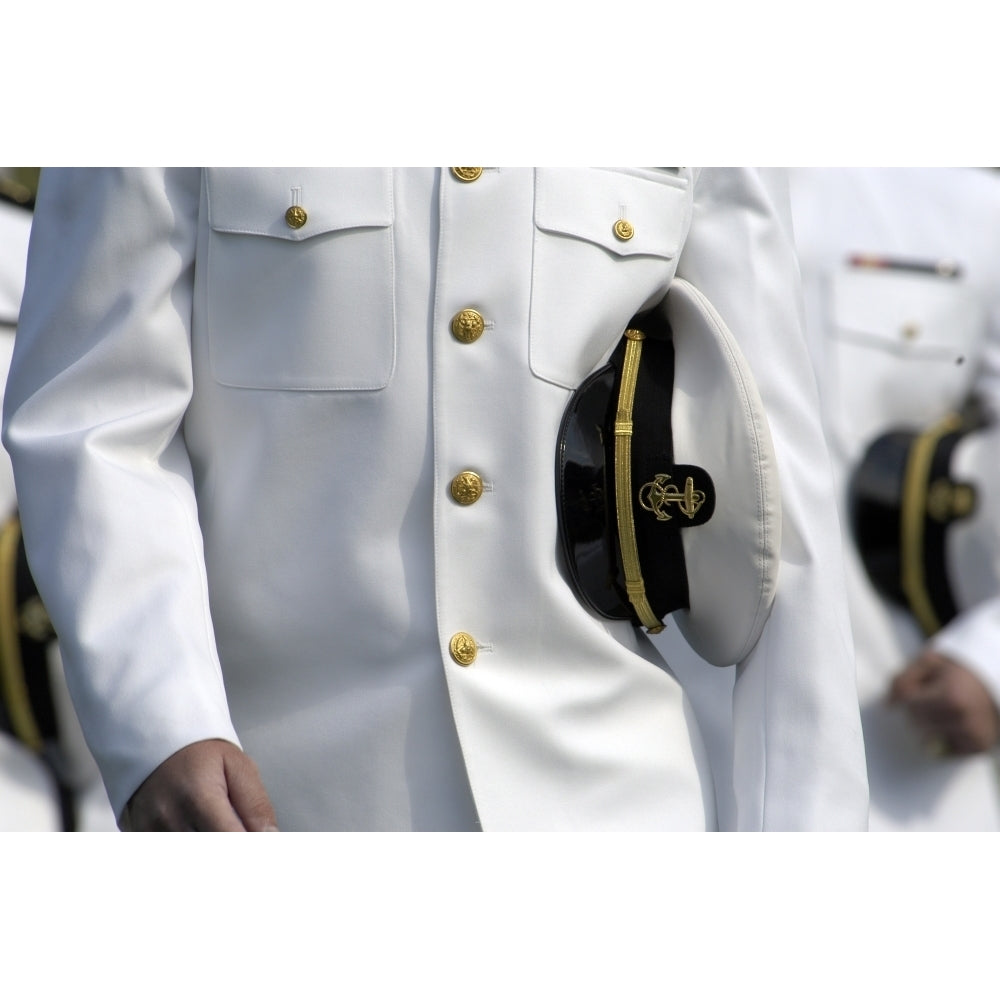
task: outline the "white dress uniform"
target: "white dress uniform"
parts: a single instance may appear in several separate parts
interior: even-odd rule
[[[1000,175],[977,169],[836,169],[794,169],[790,182],[795,232],[800,251],[809,340],[819,378],[825,423],[847,533],[847,481],[871,440],[895,427],[924,430],[975,392],[994,419],[1000,414]],[[922,634],[910,615],[882,598],[873,587],[852,543],[845,553],[871,792],[872,830],[987,830],[1000,828],[1000,793],[993,755],[932,759],[902,709],[884,703],[892,678],[924,644]],[[984,588],[979,588],[980,604],[970,607],[931,639],[930,645],[974,671],[1000,705],[1000,598],[983,600]],[[961,482],[996,478],[997,451],[972,445],[965,438],[954,455],[953,472]],[[971,543],[970,527],[959,521],[950,528],[946,556],[960,598],[974,568],[957,555]],[[848,263],[859,254],[866,263]]]
[[[51,832],[61,830],[63,823],[55,779],[36,754],[8,733],[0,732],[0,831]],[[95,764],[85,744],[62,678],[58,650],[53,643],[50,649],[50,684],[59,726],[63,777],[73,788],[76,829],[89,832],[115,830],[114,818]],[[22,298],[32,217],[28,210],[0,200],[0,401],[3,397],[7,373],[13,351],[16,326]],[[0,525],[18,510],[13,473],[8,455],[0,448]]]
[[[33,569],[58,631],[77,708],[118,814],[141,781],[173,751],[206,737],[236,741],[256,760],[284,830],[699,830],[716,828],[713,781],[686,693],[642,632],[591,615],[572,593],[558,551],[554,472],[557,429],[572,390],[608,356],[634,313],[661,300],[676,273],[711,299],[748,356],[769,414],[783,492],[783,538],[777,598],[760,642],[741,665],[734,696],[736,823],[740,829],[861,829],[867,822],[867,788],[836,517],[810,366],[800,327],[794,253],[767,189],[753,171],[672,169],[263,169],[43,171],[25,301],[5,413]]]
[[[0,731],[0,831],[54,831],[60,828],[61,819],[52,779],[43,763],[29,750],[11,735]],[[5,373],[13,350],[13,340],[24,281],[31,216],[26,210],[0,201],[0,374]],[[17,508],[12,468],[5,453],[0,452],[0,518],[5,520]]]

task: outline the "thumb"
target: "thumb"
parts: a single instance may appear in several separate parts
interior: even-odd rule
[[[920,655],[913,660],[899,673],[895,676],[891,684],[888,699],[890,703],[905,702],[919,697],[925,690],[933,684],[939,671],[939,666],[935,660],[924,655]]]
[[[278,831],[276,815],[255,763],[251,758],[234,747],[232,753],[227,753],[224,759],[224,770],[230,802],[247,831],[256,832]]]

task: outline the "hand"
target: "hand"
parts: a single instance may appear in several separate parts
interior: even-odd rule
[[[987,689],[972,671],[951,659],[930,649],[925,649],[895,677],[890,688],[889,702],[901,705],[921,730],[929,747],[936,747],[940,753],[960,755],[979,753],[991,749],[1000,738],[1000,715]]]
[[[138,831],[260,831],[277,830],[276,816],[254,762],[236,746],[226,741],[212,739],[194,743],[179,750],[158,766],[134,793],[124,812],[123,829]]]

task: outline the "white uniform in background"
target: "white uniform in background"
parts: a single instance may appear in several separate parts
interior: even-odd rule
[[[683,689],[640,631],[593,617],[574,596],[558,557],[554,465],[557,431],[571,391],[608,356],[632,315],[662,298],[676,272],[701,290],[720,312],[748,358],[769,416],[781,481],[783,534],[777,598],[760,642],[741,665],[734,693],[733,824],[740,829],[864,829],[867,791],[835,506],[798,306],[795,255],[769,189],[753,171],[668,169],[271,169],[45,171],[41,180],[23,315],[6,406],[5,438],[14,460],[34,574],[61,637],[70,685],[117,814],[156,765],[187,744],[212,737],[238,741],[257,763],[283,829],[697,830],[716,827],[715,794],[700,733]],[[455,503],[449,485],[465,469],[481,477],[483,493],[472,505]],[[485,318],[478,337],[453,333],[452,318],[469,307]]]
[[[56,782],[51,772],[35,753],[10,734],[0,731],[0,831],[49,832],[63,829]],[[65,773],[75,789],[76,827],[82,831],[116,830],[115,821],[95,764],[85,744],[63,681],[57,648],[54,644],[51,648],[50,678],[59,721]],[[32,215],[25,208],[0,200],[0,399],[3,393],[14,343],[14,336],[23,288]],[[10,460],[5,451],[0,450],[0,524],[16,512],[17,502]]]
[[[790,172],[794,227],[800,255],[809,342],[818,377],[826,431],[833,460],[847,547],[847,571],[871,792],[872,830],[987,830],[1000,828],[1000,792],[993,754],[932,758],[904,711],[884,703],[892,678],[923,645],[923,636],[911,616],[879,595],[869,580],[852,542],[847,509],[847,481],[873,439],[894,428],[924,429],[961,405],[973,391],[994,418],[1000,411],[1000,174],[976,169],[801,169]],[[958,521],[948,529],[949,570],[958,592],[978,593],[981,603],[961,614],[930,640],[930,645],[973,671],[1000,705],[1000,595],[990,601],[977,581],[982,574],[970,558],[970,524]],[[1000,449],[971,448],[966,438],[958,447],[953,464],[959,479],[977,482],[998,478]],[[1000,511],[1000,499],[984,492],[984,510]],[[872,260],[850,263],[855,254],[890,262],[888,266],[871,266]],[[941,263],[940,274],[925,266]]]

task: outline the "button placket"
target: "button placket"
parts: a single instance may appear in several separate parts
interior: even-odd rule
[[[493,582],[474,568],[488,565],[497,547],[494,504],[482,503],[484,493],[494,493],[489,468],[497,457],[494,420],[486,415],[495,409],[496,386],[490,369],[497,353],[506,347],[494,338],[495,323],[491,313],[499,288],[506,288],[489,267],[484,270],[483,254],[494,250],[483,246],[483,234],[499,231],[507,238],[506,215],[509,210],[506,195],[497,188],[507,178],[481,168],[450,168],[442,187],[441,246],[435,343],[436,446],[439,460],[438,565],[447,583],[439,588],[439,620],[442,624],[441,643],[446,665],[458,676],[457,667],[483,669],[481,653],[493,653],[493,642],[478,633],[491,631],[497,613]],[[507,183],[527,195],[531,189],[523,176],[513,175]],[[489,185],[474,182],[489,179]]]
[[[486,322],[481,312],[471,307],[467,307],[462,309],[453,316],[450,325],[451,335],[461,344],[472,344],[479,340],[486,328]],[[475,503],[483,496],[484,484],[481,475],[471,470],[465,470],[454,477],[450,485],[450,491],[453,499],[462,506],[469,506]],[[468,183],[478,180],[482,173],[482,167],[451,167],[452,172],[458,180]]]

